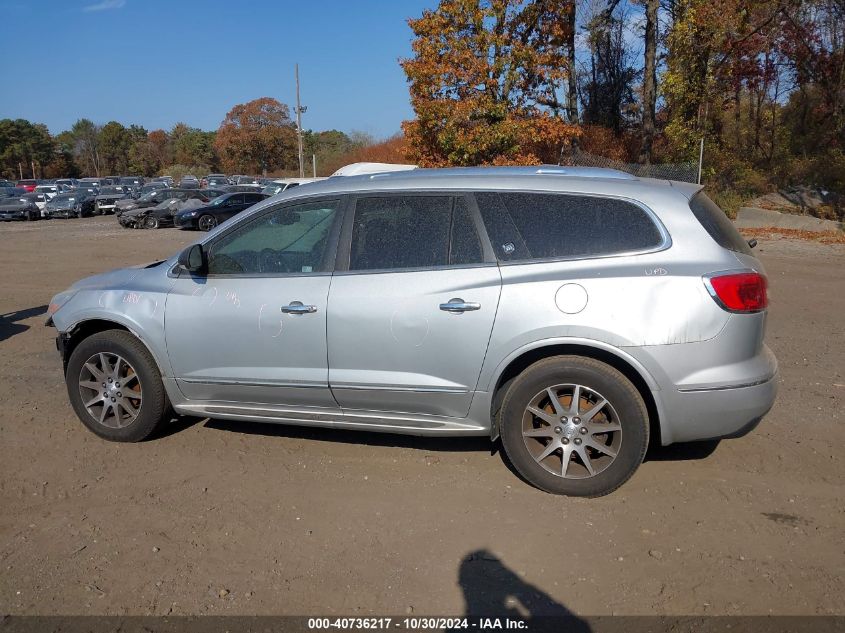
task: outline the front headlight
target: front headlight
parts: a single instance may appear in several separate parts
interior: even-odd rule
[[[185,217],[195,217],[199,214],[198,213],[197,211],[187,211],[182,214],[184,218]]]
[[[75,295],[77,291],[75,290],[70,290],[61,292],[54,296],[51,300],[48,307],[47,314],[51,317]]]

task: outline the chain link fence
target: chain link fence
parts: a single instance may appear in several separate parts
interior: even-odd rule
[[[673,180],[695,183],[698,181],[698,174],[699,166],[697,162],[679,163],[670,163],[643,165],[636,163],[628,163],[578,150],[568,153],[562,153],[560,163],[564,166],[575,166],[609,168],[626,172],[639,177]]]

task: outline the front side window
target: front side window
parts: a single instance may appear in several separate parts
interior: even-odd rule
[[[339,200],[327,200],[282,207],[260,215],[249,220],[223,236],[210,247],[208,258],[208,272],[212,275],[274,274],[309,273],[328,271],[327,248],[329,232],[336,218]]]
[[[542,193],[504,192],[476,194],[476,198],[497,256],[502,261],[513,261],[529,259],[568,259],[586,257],[597,257],[648,250],[660,246],[663,240],[657,225],[645,210],[632,202],[598,196]]]
[[[360,198],[356,203],[350,257],[349,270],[370,270],[426,268],[482,262],[481,245],[463,199],[452,196],[397,196]]]

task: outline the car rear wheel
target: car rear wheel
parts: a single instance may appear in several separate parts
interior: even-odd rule
[[[596,360],[578,356],[557,356],[539,361],[529,367],[512,382],[505,395],[498,421],[505,452],[518,473],[534,486],[554,494],[593,497],[609,494],[627,481],[641,464],[648,446],[649,432],[648,414],[640,393],[621,372]]]
[[[211,230],[217,226],[217,220],[214,216],[208,215],[202,215],[198,220],[198,226],[200,230],[206,232]]]
[[[147,229],[159,229],[159,219],[154,216],[147,216],[144,220],[143,226]]]
[[[135,442],[146,439],[165,424],[170,416],[170,407],[156,363],[149,352],[140,341],[129,333],[121,330],[111,330],[95,334],[84,340],[75,348],[68,361],[66,383],[71,403],[77,415],[86,427],[97,435],[110,441]]]

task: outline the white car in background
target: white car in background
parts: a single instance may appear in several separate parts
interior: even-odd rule
[[[54,184],[48,184],[44,185],[39,185],[35,187],[34,193],[38,193],[47,196],[48,200],[53,198],[57,194],[62,192],[59,186]]]
[[[21,196],[21,201],[28,201],[34,203],[37,207],[40,213],[41,218],[46,218],[46,204],[52,197],[46,193],[38,191],[36,187],[36,191]]]
[[[311,177],[307,178],[284,178],[276,179],[271,183],[261,189],[261,193],[268,195],[276,195],[282,192],[297,186],[327,179],[324,177]]]

